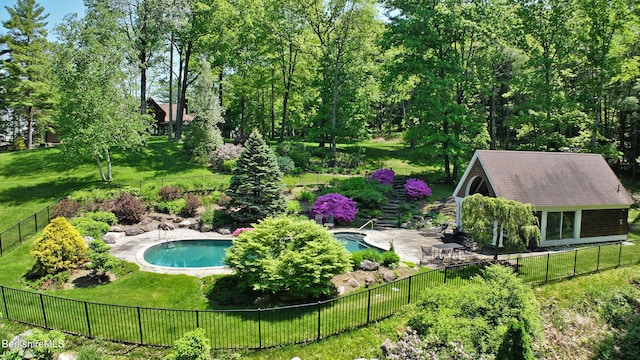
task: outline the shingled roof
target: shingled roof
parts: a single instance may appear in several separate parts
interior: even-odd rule
[[[533,204],[537,207],[591,206],[612,205],[629,205],[634,203],[608,164],[600,154],[592,154],[561,152],[499,151],[485,150],[478,150],[469,165],[470,169],[477,160],[484,170],[488,181],[496,196]],[[454,194],[459,194],[460,185]]]

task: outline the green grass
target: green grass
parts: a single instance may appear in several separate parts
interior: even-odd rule
[[[6,153],[0,153],[0,215],[0,229],[4,229],[31,215],[38,210],[52,203],[75,190],[90,189],[102,185],[97,168],[91,160],[77,165],[65,158],[60,148],[50,148]],[[142,179],[153,179],[187,177],[211,175],[211,171],[203,166],[189,163],[179,144],[169,143],[163,138],[152,138],[146,147],[137,152],[125,151],[114,151],[112,157],[114,182],[136,185]]]

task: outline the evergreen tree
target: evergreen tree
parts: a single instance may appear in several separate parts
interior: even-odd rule
[[[27,147],[32,148],[35,129],[37,121],[40,128],[45,128],[48,117],[47,110],[52,109],[53,99],[49,77],[50,71],[49,66],[50,60],[47,55],[48,42],[46,38],[47,32],[45,28],[48,14],[44,14],[44,8],[33,0],[19,0],[13,8],[5,7],[11,17],[2,24],[8,31],[7,35],[0,37],[0,43],[5,45],[8,58],[0,62],[0,69],[6,73],[6,93],[2,94],[2,102],[6,102],[12,109],[12,115],[26,118],[27,132]]]
[[[278,167],[276,157],[257,130],[254,130],[245,144],[245,148],[238,159],[229,186],[227,193],[231,198],[228,204],[228,211],[232,219],[241,224],[248,224],[253,223],[268,216],[273,216],[284,213],[286,209],[286,200],[282,194],[284,187],[282,180],[282,175]]]

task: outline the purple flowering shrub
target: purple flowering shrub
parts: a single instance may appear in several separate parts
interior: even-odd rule
[[[310,215],[313,219],[318,214],[322,215],[323,220],[327,218],[328,215],[333,215],[335,222],[350,222],[354,220],[358,210],[356,206],[356,202],[350,198],[349,198],[337,193],[330,193],[318,197],[315,202],[310,211]]]
[[[233,237],[236,237],[242,233],[246,231],[250,231],[254,229],[251,227],[242,227],[234,230],[232,234]]]
[[[427,197],[432,195],[432,191],[426,183],[422,180],[411,178],[406,181],[404,186],[405,192],[407,196],[414,200],[419,200]]]
[[[394,181],[395,175],[394,171],[390,169],[379,169],[375,171],[369,176],[369,179],[374,180],[383,185],[392,185]]]

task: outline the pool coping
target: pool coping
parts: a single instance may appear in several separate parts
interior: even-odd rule
[[[221,266],[194,268],[176,268],[151,264],[144,260],[144,253],[149,247],[166,242],[181,240],[200,240],[205,239],[230,240],[234,238],[230,235],[225,235],[215,232],[203,232],[186,228],[178,228],[173,230],[165,231],[157,229],[134,236],[127,236],[123,234],[120,238],[116,239],[116,243],[111,245],[110,253],[120,259],[135,263],[139,266],[142,271],[166,274],[183,274],[202,278],[209,275],[230,274],[234,271],[227,266]],[[392,241],[399,256],[404,260],[412,261],[412,257],[402,253],[395,241],[388,232],[376,230],[364,230],[353,228],[332,228],[331,233],[358,233],[364,235],[363,242],[387,251]]]

